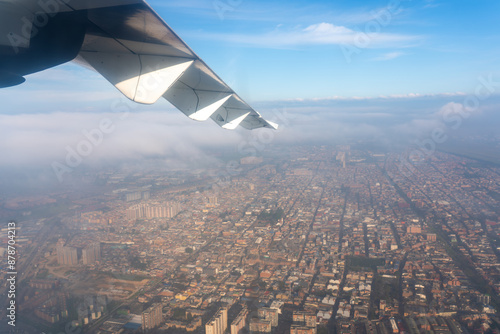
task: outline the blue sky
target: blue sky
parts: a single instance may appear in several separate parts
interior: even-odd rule
[[[419,94],[470,93],[475,89],[478,77],[492,74],[500,78],[500,28],[498,21],[500,2],[492,0],[471,1],[429,0],[310,1],[302,0],[281,1],[241,0],[150,0],[150,4],[192,49],[248,102],[341,97],[370,97]],[[76,94],[83,92],[96,93],[91,87],[98,87],[99,94],[114,93],[114,89],[93,73],[72,65],[64,65],[54,70],[28,77],[28,84],[14,88],[18,91],[48,90],[63,91],[73,90],[64,81],[64,74],[68,73],[68,78],[79,77],[82,83],[74,86]]]
[[[335,144],[350,138],[363,138],[388,143],[411,143],[429,137],[434,129],[444,129],[450,136],[458,134],[455,125],[443,116],[461,117],[460,131],[475,129],[484,134],[497,132],[500,104],[500,26],[498,22],[500,2],[491,0],[471,1],[431,0],[339,1],[299,0],[276,1],[270,0],[149,0],[150,4],[191,48],[242,97],[266,117],[279,123],[282,127],[273,137],[272,143],[301,143],[312,141]],[[163,159],[176,166],[188,165],[193,161],[213,161],[204,152],[209,148],[234,149],[259,137],[261,132],[244,130],[226,131],[209,121],[201,123],[190,120],[164,100],[150,106],[127,103],[127,110],[133,111],[127,119],[118,118],[111,105],[125,98],[100,75],[71,63],[27,77],[24,85],[0,90],[0,151],[3,157],[0,167],[39,166],[50,168],[53,161],[64,162],[69,148],[74,148],[85,139],[83,133],[98,127],[102,118],[112,118],[117,128],[82,163],[91,165],[127,161]],[[473,111],[463,117],[468,99],[475,97],[478,89],[489,94]]]
[[[500,29],[498,25],[499,1],[317,1],[271,1],[227,0],[215,1],[195,0],[191,1],[150,1],[153,7],[206,62],[226,80],[234,83],[235,89],[252,100],[262,100],[366,96],[468,92],[473,90],[478,76],[490,73],[500,74]]]

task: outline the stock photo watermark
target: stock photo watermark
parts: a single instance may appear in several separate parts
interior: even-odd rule
[[[14,327],[16,326],[16,314],[17,310],[16,301],[17,273],[17,257],[16,232],[17,226],[16,222],[12,221],[7,224],[7,251],[6,249],[7,257],[7,272],[6,276],[7,286],[7,294],[8,304],[7,311],[8,325]]]
[[[52,162],[51,167],[60,183],[64,181],[64,175],[70,173],[84,163],[85,159],[94,153],[94,151],[102,145],[107,137],[108,137],[115,131],[118,124],[128,118],[133,110],[138,108],[138,104],[126,98],[122,98],[113,102],[110,107],[111,112],[115,114],[120,114],[122,115],[114,119],[107,117],[101,119],[97,125],[92,129],[82,129],[83,138],[75,146],[65,146],[66,155],[63,161],[56,161]],[[163,85],[169,78],[156,74],[148,77],[148,80],[142,80],[141,85],[137,87],[137,97],[139,99],[150,91],[155,90]],[[145,73],[157,73],[160,68],[159,65],[155,68],[151,67],[144,68]]]
[[[439,145],[444,144],[449,138],[449,132],[458,130],[462,126],[463,122],[471,117],[475,113],[479,111],[482,103],[499,91],[500,87],[500,81],[495,81],[493,74],[489,74],[487,77],[481,76],[478,79],[479,82],[474,91],[474,93],[465,97],[461,104],[453,104],[440,115],[442,119],[443,124],[433,129],[430,134],[429,138],[422,140],[415,140],[415,148],[402,153],[399,158],[398,168],[401,174],[408,176],[408,173],[415,173],[415,164],[432,156],[437,150]]]
[[[84,138],[77,143],[75,147],[66,146],[66,156],[64,162],[54,161],[51,166],[60,183],[64,181],[64,174],[73,172],[71,171],[78,167],[83,163],[84,159],[92,154],[96,148],[102,145],[105,136],[111,134],[116,128],[114,122],[109,118],[104,118],[99,122],[99,126],[93,129],[89,130],[84,129],[82,132]]]
[[[212,4],[220,19],[223,20],[225,19],[225,15],[229,12],[234,12],[243,2],[243,0],[214,0]]]
[[[364,24],[364,31],[357,32],[354,36],[351,43],[343,43],[339,45],[342,52],[347,63],[351,63],[355,55],[359,55],[363,50],[369,48],[372,44],[377,36],[382,32],[382,29],[387,27],[391,24],[395,17],[403,11],[401,3],[413,1],[411,0],[391,0],[385,8],[379,11],[370,12],[373,19]]]
[[[273,130],[269,128],[264,128],[252,131],[249,137],[246,138],[239,143],[237,147],[240,161],[232,160],[226,163],[225,168],[217,173],[210,176],[212,181],[204,189],[212,195],[209,196],[215,196],[222,191],[222,189],[230,184],[232,178],[240,175],[243,171],[240,160],[246,158],[255,158],[273,143],[276,137],[276,132],[280,132],[289,127],[292,123],[294,116],[288,113],[286,109],[273,109],[272,114],[271,121],[279,124],[278,130]]]
[[[83,138],[75,146],[66,146],[65,149],[66,153],[64,161],[54,161],[51,165],[53,171],[60,183],[64,181],[64,175],[70,173],[84,163],[85,159],[94,153],[94,151],[102,145],[107,137],[111,135],[116,129],[116,124],[127,119],[132,108],[126,101],[114,102],[110,110],[115,113],[123,113],[120,117],[113,119],[107,117],[100,120],[97,126],[91,130],[83,129],[82,132]]]

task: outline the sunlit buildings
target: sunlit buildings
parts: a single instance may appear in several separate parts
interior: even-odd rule
[[[239,314],[236,319],[232,322],[231,327],[231,334],[240,334],[245,327],[246,325],[246,319],[248,315],[248,309],[244,308]]]
[[[251,333],[271,333],[272,329],[271,321],[269,320],[254,318],[250,320],[250,323],[249,328]]]
[[[130,207],[126,212],[127,219],[132,220],[143,219],[166,218],[171,218],[175,216],[180,212],[181,208],[179,203],[173,202],[162,204],[138,204]]]
[[[147,330],[152,329],[160,325],[162,321],[162,308],[161,304],[157,303],[158,304],[154,304],[145,311],[142,314],[142,322],[143,330]]]
[[[82,256],[83,264],[86,265],[94,264],[95,262],[100,260],[101,256],[101,248],[100,243],[93,243],[88,246],[82,250]]]
[[[134,191],[136,192],[127,193],[125,196],[125,200],[128,202],[143,200],[148,200],[150,197],[150,191]]]
[[[222,334],[226,331],[227,327],[228,317],[228,309],[226,308],[221,308],[214,316],[205,326],[206,334]]]
[[[313,313],[303,312],[299,312],[297,311],[293,313],[293,323],[291,327],[291,334],[316,334],[317,328],[316,315]]]
[[[77,249],[73,247],[69,247],[65,246],[62,244],[58,244],[57,247],[57,254],[58,264],[63,265],[65,265],[74,266],[78,264],[78,260]]]
[[[265,320],[269,320],[271,322],[271,326],[273,327],[277,327],[278,325],[278,309],[268,308],[259,308],[258,311],[259,318],[261,318]]]

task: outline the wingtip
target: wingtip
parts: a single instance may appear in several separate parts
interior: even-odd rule
[[[279,125],[273,122],[269,121],[266,120],[266,122],[269,126],[275,130],[278,130],[279,126]]]

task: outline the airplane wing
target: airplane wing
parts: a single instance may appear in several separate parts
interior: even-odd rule
[[[152,104],[163,97],[193,120],[204,121],[210,118],[225,129],[234,129],[240,125],[245,128],[252,129],[263,127],[277,129],[278,125],[264,119],[212,71],[175,33],[155,12],[144,0],[91,0],[81,1],[77,0],[64,2],[74,11],[86,10],[89,23],[81,49],[75,61],[83,65],[89,65],[102,75],[129,99],[139,103]]]

